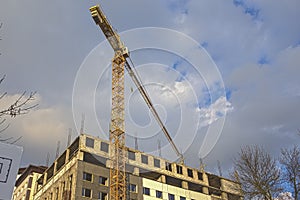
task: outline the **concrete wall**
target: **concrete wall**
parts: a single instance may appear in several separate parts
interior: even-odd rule
[[[146,200],[157,200],[161,198],[156,198],[156,191],[161,191],[163,194],[163,199],[168,199],[168,194],[172,194],[175,196],[175,200],[180,200],[180,197],[185,197],[186,199],[187,200],[195,199],[196,200],[211,200],[211,197],[208,195],[201,193],[196,192],[181,188],[168,185],[163,183],[159,183],[159,182],[143,178],[143,187],[151,188],[150,189],[150,195],[143,195],[143,199]]]
[[[168,194],[175,194],[175,200],[180,200],[180,196],[184,197],[188,200],[196,199],[207,200],[214,200],[218,199],[231,200],[236,200],[239,194],[235,187],[237,184],[231,181],[215,175],[207,173],[202,170],[195,169],[181,164],[170,162],[164,159],[143,153],[136,150],[127,148],[127,150],[134,153],[134,159],[127,158],[127,165],[126,163],[128,185],[130,183],[136,185],[136,191],[132,192],[128,191],[127,195],[129,200],[144,199],[156,199],[156,190],[163,191],[163,199],[168,199]],[[41,184],[33,199],[38,200],[48,200],[55,195],[63,196],[62,183],[66,182],[71,190],[72,199],[98,199],[99,192],[109,194],[108,179],[106,185],[99,184],[99,177],[101,176],[109,178],[109,169],[111,163],[109,159],[109,146],[107,151],[103,150],[102,143],[109,144],[108,142],[92,136],[84,135],[80,135],[54,163],[46,171],[43,175],[43,180],[38,181],[43,183]],[[83,197],[82,192],[83,187],[91,192],[91,198]],[[91,181],[83,180],[83,172],[91,174],[93,178]],[[143,187],[150,187],[150,195],[143,195]],[[70,174],[73,177],[72,184],[70,187],[69,180]],[[147,162],[143,164],[142,157],[147,157]],[[156,164],[159,159],[159,165]]]
[[[32,200],[33,198],[34,193],[36,188],[37,179],[42,175],[34,172],[32,173],[26,177],[26,178],[19,186],[14,189],[13,198],[15,200]]]

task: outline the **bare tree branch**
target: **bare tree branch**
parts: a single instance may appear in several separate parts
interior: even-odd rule
[[[13,118],[19,115],[27,114],[28,112],[38,106],[38,104],[32,104],[33,101],[34,103],[36,92],[31,92],[27,97],[27,93],[25,90],[23,93],[16,98],[13,102],[9,103],[9,105],[3,108],[0,108],[0,128],[0,135],[2,134],[2,137],[0,136],[0,141],[4,142],[8,142],[14,140],[10,143],[15,143],[21,139],[21,137],[16,138],[18,139],[12,140],[15,139],[12,137],[4,138],[2,133],[6,130],[9,126],[9,124],[5,124],[6,120],[5,116],[6,117],[11,117]],[[0,102],[4,100],[7,96],[7,92],[2,93],[4,94],[0,94]],[[6,77],[5,74],[0,80],[0,84],[3,83],[3,82]]]
[[[7,115],[12,117],[16,117],[18,115],[26,114],[32,109],[38,106],[38,104],[30,105],[32,106],[27,106],[29,102],[36,100],[34,98],[36,92],[31,92],[28,97],[24,96],[26,95],[26,91],[24,91],[14,102],[5,109],[1,110],[0,113],[0,117]]]
[[[274,195],[281,191],[280,184],[280,171],[276,165],[276,160],[271,157],[262,147],[254,146],[247,146],[242,148],[239,154],[238,158],[235,158],[234,163],[235,173],[233,177],[236,181],[240,183],[243,194],[250,199],[254,198],[262,198],[266,200],[272,200]]]
[[[283,172],[284,172],[282,177],[284,181],[286,181],[293,189],[294,196],[296,200],[299,198],[300,186],[300,151],[299,147],[295,145],[294,147],[290,149],[286,148],[281,149],[281,153],[280,162],[284,168]]]
[[[3,82],[6,76],[5,74],[0,80],[0,84]]]

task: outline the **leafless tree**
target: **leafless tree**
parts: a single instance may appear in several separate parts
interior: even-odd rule
[[[6,123],[7,117],[11,117],[13,118],[19,115],[27,114],[28,112],[37,106],[37,104],[33,104],[31,103],[35,100],[34,98],[36,94],[36,92],[31,92],[28,96],[26,91],[25,91],[20,95],[12,102],[5,106],[3,102],[7,96],[7,92],[0,94],[0,142],[7,142],[14,143],[20,139],[21,137],[17,138],[17,139],[13,137],[4,137],[3,134],[5,130],[10,126]],[[4,81],[5,77],[5,74],[0,80],[0,86],[3,81]],[[3,103],[2,107],[1,103]]]
[[[276,164],[276,160],[261,147],[257,146],[244,146],[241,150],[238,156],[234,161],[234,168],[235,172],[233,178],[241,184],[241,189],[246,198],[250,199],[257,198],[267,200],[272,200],[274,195],[281,191],[280,184],[280,170]]]
[[[14,100],[7,105],[2,104],[7,96],[7,92],[1,92],[0,90],[0,142],[5,142],[14,143],[18,141],[21,137],[16,138],[12,137],[7,137],[3,135],[4,131],[10,126],[7,122],[6,124],[7,117],[16,117],[16,116],[28,113],[30,110],[37,106],[37,104],[32,104],[32,100],[33,101],[36,94],[36,92],[32,92],[28,94],[27,94],[26,90]],[[5,77],[5,74],[0,80],[0,86],[3,81],[4,81]],[[3,23],[0,22],[0,30],[1,30]],[[0,35],[0,37],[0,42],[2,39]],[[0,50],[0,54],[1,56],[1,52]]]
[[[293,189],[294,196],[296,200],[299,198],[300,186],[300,151],[299,147],[295,145],[293,148],[289,149],[290,148],[285,148],[281,149],[281,153],[280,162],[284,168],[283,173],[283,177],[282,175],[283,180],[290,184],[290,185]]]

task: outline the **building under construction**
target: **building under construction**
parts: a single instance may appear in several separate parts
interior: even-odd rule
[[[198,169],[191,168],[182,164],[174,163],[159,157],[154,156],[126,147],[126,199],[131,200],[146,200],[155,199],[178,200],[217,200],[221,199],[236,200],[240,200],[239,184],[225,178],[214,175]],[[89,135],[81,134],[54,162],[38,179],[33,197],[34,200],[75,200],[92,199],[109,200],[109,182],[111,162],[109,158],[110,149],[109,142]]]
[[[18,174],[13,194],[13,199],[16,200],[29,200],[33,199],[33,196],[36,188],[37,180],[44,172],[47,168],[48,167],[43,166],[39,166],[29,165],[28,167],[24,168],[20,168]]]
[[[90,8],[91,15],[95,22],[100,28],[110,44],[114,51],[114,56],[112,59],[112,102],[109,141],[105,141],[94,137],[82,134],[69,146],[41,176],[37,181],[36,189],[32,199],[39,200],[56,200],[60,199],[67,200],[91,199],[110,200],[144,200],[156,199],[179,200],[198,200],[202,199],[209,200],[225,199],[232,200],[238,200],[242,197],[239,192],[239,184],[233,182],[227,179],[195,169],[188,167],[183,164],[183,155],[180,153],[154,107],[149,95],[145,89],[130,57],[128,49],[122,42],[118,33],[114,30],[101,9],[99,5]],[[181,161],[180,163],[173,163],[164,159],[143,153],[125,146],[125,127],[124,78],[125,68],[130,76],[153,115],[161,129]]]

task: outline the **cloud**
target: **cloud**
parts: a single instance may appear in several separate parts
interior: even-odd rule
[[[201,120],[200,126],[203,127],[207,126],[211,124],[220,118],[226,116],[227,111],[228,112],[232,112],[233,111],[233,107],[231,103],[228,101],[227,101],[226,97],[224,97],[222,96],[214,102],[215,103],[210,104],[208,108],[198,108],[198,110],[200,117],[200,122]]]
[[[299,61],[300,47],[288,47],[279,53],[275,60],[270,64],[263,65],[255,64],[245,65],[233,71],[231,76],[227,81],[227,87],[235,89],[232,92],[230,100],[234,108],[233,112],[230,112],[227,116],[223,131],[217,144],[213,150],[205,159],[211,170],[217,171],[216,164],[216,160],[220,160],[225,169],[230,168],[232,159],[242,146],[255,144],[262,145],[274,156],[278,156],[282,147],[288,147],[293,144],[298,144],[300,139],[297,133],[300,109],[299,98],[298,92],[300,88],[299,80],[297,71],[299,71],[298,65]]]
[[[21,136],[21,139],[15,144],[21,146],[25,149],[22,158],[22,165],[32,163],[45,164],[46,158],[47,153],[49,152],[51,156],[51,160],[53,160],[55,155],[56,147],[58,141],[62,142],[61,143],[61,151],[66,147],[66,143],[68,135],[68,128],[71,127],[72,121],[70,121],[69,116],[65,113],[71,112],[64,109],[55,106],[47,107],[42,107],[38,106],[25,115],[21,115],[14,118],[7,118],[7,122],[11,126],[0,136],[4,138],[14,137],[8,141],[13,141]],[[1,105],[8,104],[14,100],[20,95],[16,94],[5,98],[5,102],[1,100]],[[42,97],[36,94],[36,101],[33,103],[42,103]],[[76,134],[75,132],[72,137],[75,138]]]
[[[296,0],[285,1],[261,0],[228,1],[214,0],[200,1],[194,0],[184,1],[148,1],[130,0],[116,3],[112,1],[101,2],[103,9],[115,28],[120,32],[133,28],[155,26],[174,29],[188,34],[206,49],[216,64],[225,82],[226,93],[220,94],[220,85],[207,62],[201,58],[194,62],[201,66],[202,76],[194,72],[185,60],[161,51],[142,50],[131,53],[132,59],[137,66],[144,65],[141,69],[140,74],[168,129],[183,152],[187,146],[187,165],[198,166],[198,162],[195,158],[203,141],[208,128],[221,122],[223,112],[229,111],[219,140],[212,152],[204,158],[209,169],[215,170],[216,160],[220,160],[224,170],[231,168],[232,158],[243,144],[262,144],[274,155],[283,147],[298,142],[300,138],[295,135],[299,122],[299,102],[300,90],[299,85],[300,25],[296,19],[300,18],[299,6],[300,2]],[[0,66],[3,73],[8,75],[2,89],[13,94],[25,90],[37,90],[41,96],[39,108],[30,114],[14,119],[6,134],[23,135],[29,140],[22,139],[22,145],[26,146],[23,163],[36,162],[44,162],[47,151],[55,152],[57,140],[65,141],[68,126],[73,128],[72,103],[72,92],[76,83],[75,77],[84,58],[104,37],[91,18],[88,8],[99,1],[79,1],[75,3],[70,1],[33,1],[19,2],[13,0],[1,2],[0,17],[3,22],[0,45],[1,53]],[[80,125],[82,112],[86,114],[86,129],[88,133],[107,138],[110,116],[110,68],[100,60],[101,52],[89,64],[93,67],[89,74],[83,78],[82,90],[77,99],[82,105],[73,120]],[[145,135],[149,136],[158,129],[141,98],[136,93],[130,94],[130,88],[134,85],[126,79],[126,97],[130,96],[127,108],[132,118],[132,122],[127,123],[127,131],[134,136],[136,131],[143,132],[137,126],[146,126],[151,127]],[[188,49],[184,41],[155,32],[147,44],[170,42],[173,47],[180,47],[182,51],[194,53],[196,49]],[[136,45],[150,38],[146,33],[123,39],[130,50]],[[154,144],[159,138],[164,146],[168,142],[160,135],[150,141]],[[107,58],[109,63],[113,53],[109,45],[105,52],[111,53]],[[172,150],[167,147],[162,154],[168,157]],[[98,73],[103,66],[109,68],[103,75]],[[128,136],[127,143],[133,147],[133,139]],[[87,83],[92,79],[97,83],[92,87]],[[157,147],[153,145],[146,150],[155,151]],[[203,126],[198,131],[199,119]],[[43,156],[38,157],[36,152],[42,152]],[[104,128],[98,132],[97,125]],[[181,124],[178,115],[183,119]],[[208,77],[208,83],[203,79]],[[186,138],[193,139],[186,142]],[[47,147],[44,151],[43,144]]]
[[[206,48],[212,57],[219,66],[222,73],[228,73],[228,69],[236,68],[243,64],[257,62],[263,57],[268,58],[268,61],[272,61],[281,50],[286,48],[292,44],[299,42],[299,37],[300,25],[294,20],[300,17],[297,9],[299,6],[299,1],[289,1],[289,3],[285,3],[278,1],[225,1],[213,0],[211,1],[190,1],[187,5],[189,12],[184,24],[174,25],[175,28],[184,32],[191,36],[201,43],[208,44]],[[259,20],[254,20],[251,14],[253,9],[258,11]],[[235,2],[239,2],[239,6],[235,6]]]

